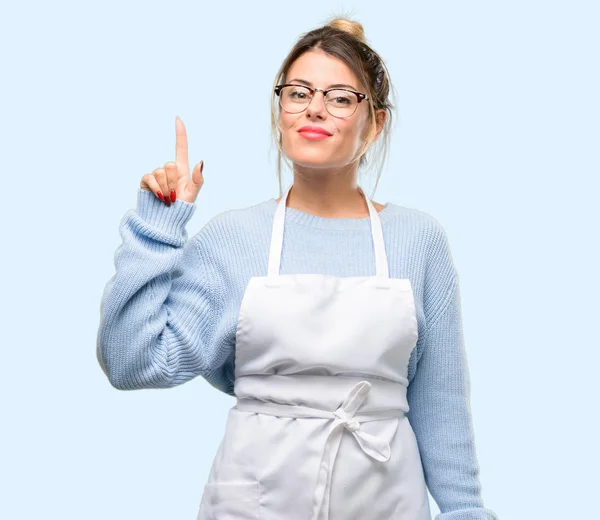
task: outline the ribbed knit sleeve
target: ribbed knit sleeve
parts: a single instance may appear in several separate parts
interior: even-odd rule
[[[224,299],[218,292],[219,288],[210,275],[210,266],[204,261],[201,232],[188,241],[185,227],[197,207],[178,198],[169,208],[150,191],[139,189],[136,209],[127,211],[118,228],[123,241],[114,255],[116,273],[106,284],[100,305],[100,323],[97,336],[97,359],[112,385],[121,390],[174,387],[200,375],[204,375],[215,370],[215,361],[212,357],[211,341]]]
[[[427,485],[440,510],[434,520],[498,520],[496,514],[483,505],[470,403],[470,379],[463,335],[459,281],[451,256],[446,235],[442,228],[438,227],[432,244],[424,291],[425,297],[426,329],[418,343],[420,353],[415,374],[408,388],[409,418],[418,443]]]

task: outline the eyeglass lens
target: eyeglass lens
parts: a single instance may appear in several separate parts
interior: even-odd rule
[[[358,102],[357,96],[351,92],[343,90],[333,90],[329,92],[325,98],[325,104],[326,108],[331,115],[338,117],[347,117],[353,114],[357,108]],[[311,99],[310,91],[308,88],[299,86],[284,86],[280,92],[280,105],[286,112],[293,113],[298,113],[305,110]]]

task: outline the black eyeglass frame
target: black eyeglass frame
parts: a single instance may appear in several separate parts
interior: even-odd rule
[[[359,104],[363,99],[367,100],[369,99],[368,95],[360,92],[345,88],[336,88],[326,89],[318,88],[300,84],[280,84],[275,87],[274,91],[277,96],[280,97],[280,93],[283,87],[290,86],[294,86],[306,88],[310,91],[311,97],[305,108],[299,112],[292,112],[295,113],[302,113],[308,106],[314,97],[316,91],[322,91],[325,100],[327,95],[330,91],[339,90],[351,92],[357,96],[357,109]],[[356,111],[356,109],[353,113],[347,116],[334,116],[331,114],[333,117],[344,118],[351,117]],[[281,107],[284,111],[283,107]]]

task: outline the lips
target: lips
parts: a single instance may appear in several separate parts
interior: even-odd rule
[[[313,134],[322,134],[327,136],[331,136],[332,134],[323,128],[322,127],[314,126],[305,126],[301,128],[300,127],[299,132],[305,132]]]

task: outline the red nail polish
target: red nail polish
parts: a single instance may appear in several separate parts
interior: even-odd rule
[[[171,202],[175,202],[176,200],[176,191],[173,189],[170,194]]]
[[[170,206],[171,204],[171,202],[169,198],[167,198],[169,197],[165,198],[165,202],[167,206]]]
[[[159,191],[158,190],[157,195],[161,201],[164,201],[164,197],[161,191]]]

